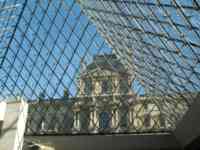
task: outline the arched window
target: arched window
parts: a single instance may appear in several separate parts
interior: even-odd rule
[[[110,126],[110,120],[109,113],[105,111],[103,113],[102,111],[99,115],[99,125],[101,130],[104,130],[109,128]]]

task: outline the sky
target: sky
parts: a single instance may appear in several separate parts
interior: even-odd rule
[[[87,16],[81,11],[81,7],[73,0],[65,0],[61,3],[59,0],[53,1],[50,4],[48,0],[28,0],[23,10],[24,0],[7,0],[0,2],[2,8],[5,1],[7,5],[16,3],[19,7],[10,11],[4,11],[0,12],[0,16],[10,16],[9,13],[13,13],[16,18],[14,22],[10,20],[9,25],[14,28],[17,23],[17,30],[12,30],[13,36],[1,38],[0,46],[6,45],[9,40],[12,39],[5,57],[1,70],[1,94],[3,98],[12,96],[21,95],[28,99],[35,99],[41,92],[45,91],[47,97],[61,97],[65,88],[69,89],[72,96],[75,96],[77,92],[76,78],[80,71],[80,68],[92,62],[93,56],[97,54],[109,54],[117,47],[124,47],[125,39],[115,35],[110,31],[121,32],[114,25],[102,24],[95,26],[97,22],[91,22]],[[141,80],[145,80],[150,84],[151,77],[155,78],[154,74],[146,73],[144,71],[152,71],[157,65],[160,79],[170,76],[171,83],[167,83],[167,79],[163,81],[159,80],[158,83],[169,84],[165,86],[161,85],[165,91],[167,86],[170,91],[177,87],[182,91],[185,87],[187,91],[199,90],[199,85],[194,83],[199,83],[200,63],[195,61],[199,59],[200,51],[199,47],[188,48],[188,45],[185,46],[178,42],[174,45],[173,40],[168,40],[140,33],[144,41],[155,46],[164,47],[162,42],[166,43],[169,49],[176,50],[175,45],[181,49],[180,54],[172,54],[172,52],[161,51],[151,47],[149,49],[143,48],[138,34],[130,32],[128,35],[138,38],[138,42],[132,41],[132,47],[135,51],[134,56],[140,59],[143,55],[143,61],[135,61],[144,68],[140,70]],[[180,32],[184,33],[184,37],[187,41],[198,45],[199,41],[198,35],[200,35],[199,28],[200,16],[198,11],[190,9],[184,9],[184,12],[190,16],[190,22],[195,27],[195,31],[180,27]],[[158,24],[151,22],[155,30],[155,32],[146,21],[137,22],[133,19],[128,21],[127,25],[141,29],[143,28],[147,31],[160,33],[166,31],[172,37],[182,40],[176,29],[170,25],[165,25],[164,29]],[[165,16],[164,10],[153,6],[149,8],[154,10],[156,16],[162,21],[172,21],[177,24],[188,25],[180,14],[180,10],[168,7],[167,10],[170,14],[170,18]],[[143,6],[140,3],[134,6],[122,2],[120,13],[129,14],[141,15],[142,13],[149,18],[153,18],[150,9]],[[107,14],[99,13],[100,19],[106,19],[117,23],[128,19],[118,17],[111,14]],[[139,94],[144,94],[144,90],[139,81],[134,81],[133,88]],[[100,29],[106,27],[106,33],[112,35],[111,42],[99,32],[97,34],[97,27]],[[185,6],[193,6],[192,0],[180,0],[178,4]],[[169,0],[161,0],[164,5],[168,5],[172,2]],[[163,66],[161,68],[156,64],[158,58],[162,58],[160,62]],[[156,0],[146,0],[145,3],[153,4]],[[97,7],[100,5],[91,5],[91,3],[87,3],[90,8]],[[0,23],[0,27],[7,26],[5,21]],[[162,72],[163,67],[168,73],[173,72],[171,75]],[[106,3],[106,7],[109,11],[111,7]],[[121,35],[125,35],[124,27]],[[155,55],[159,57],[157,58],[151,58]],[[144,72],[147,76],[141,76]],[[89,15],[95,16],[94,12]],[[174,62],[175,65],[169,65]]]
[[[147,86],[153,87],[155,91],[160,91],[165,94],[175,92],[194,92],[200,90],[199,83],[200,68],[199,64],[200,54],[200,44],[199,46],[200,36],[199,27],[200,17],[197,6],[192,0],[179,0],[175,1],[167,0],[160,1],[160,7],[158,7],[156,0],[136,1],[119,1],[115,3],[107,1],[105,2],[88,0],[81,3],[86,10],[88,15],[93,16],[94,20],[102,32],[109,34],[116,38],[111,38],[112,47],[114,47],[116,51],[121,51],[126,48],[129,50],[130,44],[134,54],[133,63],[136,67],[140,80],[143,80]]]
[[[45,91],[47,97],[61,97],[65,88],[70,90],[71,95],[75,95],[77,91],[76,86],[76,78],[80,70],[80,62],[82,61],[86,64],[92,63],[93,55],[107,53],[111,53],[111,48],[106,44],[104,40],[96,31],[95,26],[88,22],[88,18],[82,13],[79,6],[72,0],[68,0],[61,3],[58,1],[52,1],[48,7],[48,0],[41,1],[29,0],[24,9],[7,54],[3,66],[4,77],[2,79],[2,92],[3,96],[18,95],[22,95],[29,99],[35,99],[39,94],[41,92]],[[23,4],[23,1],[18,0],[17,3]]]

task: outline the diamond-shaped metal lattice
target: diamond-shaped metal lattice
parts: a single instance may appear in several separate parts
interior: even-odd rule
[[[200,4],[197,0],[153,0],[149,1],[143,0],[139,1],[127,0],[13,0],[0,1],[0,42],[1,54],[0,58],[1,90],[1,100],[13,100],[18,96],[23,97],[29,101],[29,112],[27,126],[27,134],[92,134],[146,132],[153,132],[170,131],[174,129],[177,123],[183,116],[200,91],[200,48],[199,42],[200,38],[199,26],[200,18],[199,12]]]

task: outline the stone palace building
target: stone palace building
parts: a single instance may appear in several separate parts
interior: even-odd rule
[[[99,55],[95,56],[93,62],[81,71],[77,80],[78,92],[76,97],[69,97],[68,91],[65,91],[63,98],[50,100],[41,100],[30,103],[26,134],[46,134],[63,133],[67,134],[88,133],[117,133],[134,132],[157,131],[166,130],[173,127],[173,123],[169,122],[173,119],[175,113],[177,114],[184,113],[187,109],[186,104],[182,101],[178,102],[180,98],[177,98],[177,104],[162,100],[160,96],[140,96],[132,90],[132,77],[125,68],[122,63],[118,60],[116,56],[112,54],[110,55],[106,55]],[[177,112],[170,111],[169,107],[172,110],[177,110]]]

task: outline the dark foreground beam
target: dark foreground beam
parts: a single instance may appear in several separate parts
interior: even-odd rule
[[[56,149],[54,150],[67,150],[65,149],[74,150],[134,150],[166,150],[180,150],[179,144],[178,143],[174,136],[173,136],[169,134],[139,134],[137,135],[89,135],[65,136],[26,136],[25,140],[26,139],[32,141],[39,142],[38,144],[50,145]]]
[[[183,147],[186,149],[190,149],[194,150],[199,147],[200,149],[200,98],[198,95],[198,98],[194,101],[192,105],[186,114],[183,118],[181,122],[178,124],[176,129],[174,132],[175,135],[182,146]]]

